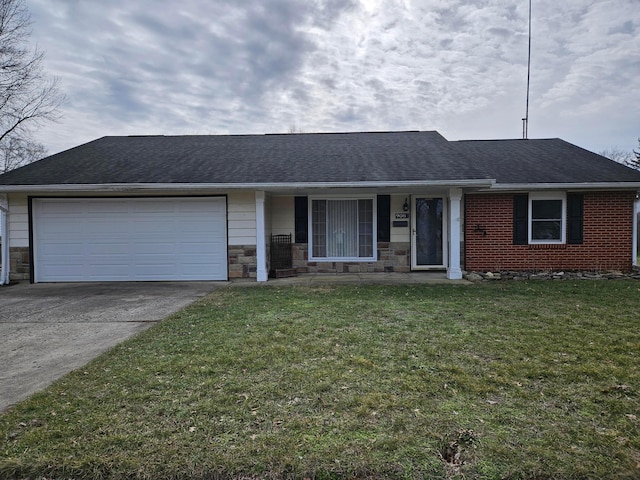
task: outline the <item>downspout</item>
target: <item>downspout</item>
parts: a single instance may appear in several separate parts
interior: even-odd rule
[[[0,228],[1,226],[0,234],[2,241],[0,248],[0,259],[2,267],[0,271],[0,285],[4,285],[9,283],[9,272],[10,268],[9,249],[8,222],[8,199],[7,195],[0,195]]]

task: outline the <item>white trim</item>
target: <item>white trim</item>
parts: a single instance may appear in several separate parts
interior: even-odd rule
[[[373,262],[377,261],[377,195],[317,195],[315,196],[308,196],[307,214],[308,222],[308,261],[313,262]],[[372,200],[372,232],[373,236],[372,257],[313,257],[313,233],[312,210],[312,205],[314,200]]]
[[[449,227],[449,219],[448,198],[443,195],[434,195],[425,194],[421,195],[411,195],[411,230],[410,234],[411,240],[411,270],[440,270],[448,268],[449,252],[449,237],[448,233]],[[417,243],[416,239],[417,233],[416,229],[417,213],[415,205],[418,198],[429,199],[442,199],[443,216],[442,221],[442,259],[443,263],[439,265],[417,265]]]
[[[125,183],[103,184],[63,184],[41,185],[0,185],[0,192],[25,192],[34,193],[74,191],[91,192],[114,192],[181,190],[274,190],[290,190],[328,188],[375,188],[412,187],[491,187],[496,181],[492,179],[481,179],[479,180],[398,181],[331,182],[293,182],[271,183]]]
[[[528,244],[562,244],[566,243],[566,225],[567,221],[566,208],[566,192],[531,192],[528,196]],[[544,200],[562,200],[561,213],[561,228],[560,239],[556,240],[551,240],[547,239],[541,240],[532,238],[533,227],[532,206],[533,201],[541,201]]]
[[[255,191],[255,198],[256,220],[256,257],[257,267],[256,280],[259,282],[266,282],[268,279],[266,256],[266,239],[265,216],[265,191]]]

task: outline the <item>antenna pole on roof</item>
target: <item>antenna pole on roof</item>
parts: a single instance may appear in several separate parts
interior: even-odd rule
[[[528,52],[527,75],[526,107],[525,118],[523,118],[523,139],[528,139],[528,132],[529,110],[529,95],[530,87],[531,45],[531,12],[532,0],[529,0],[528,25]]]

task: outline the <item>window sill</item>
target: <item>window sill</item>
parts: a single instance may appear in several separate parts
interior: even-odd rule
[[[528,246],[530,250],[547,250],[562,249],[566,249],[567,245],[566,243],[537,243],[535,244],[529,244]]]
[[[373,257],[329,257],[323,258],[313,257],[309,257],[309,262],[348,262],[352,263],[361,262],[361,263],[368,262],[375,262],[378,260]]]

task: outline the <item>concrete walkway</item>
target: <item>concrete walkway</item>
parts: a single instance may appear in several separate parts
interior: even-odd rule
[[[273,286],[296,285],[302,286],[307,285],[338,284],[378,284],[399,285],[422,284],[455,284],[470,285],[473,283],[466,280],[448,280],[444,272],[433,272],[426,271],[422,272],[398,273],[397,272],[381,273],[328,274],[301,274],[295,277],[270,279],[266,282],[257,283],[253,280],[246,280],[232,281],[230,285],[235,286],[243,285],[244,286]]]
[[[0,412],[40,390],[67,373],[82,366],[100,354],[216,289],[225,286],[227,282],[142,282],[120,283],[32,284],[26,283],[0,287]]]

